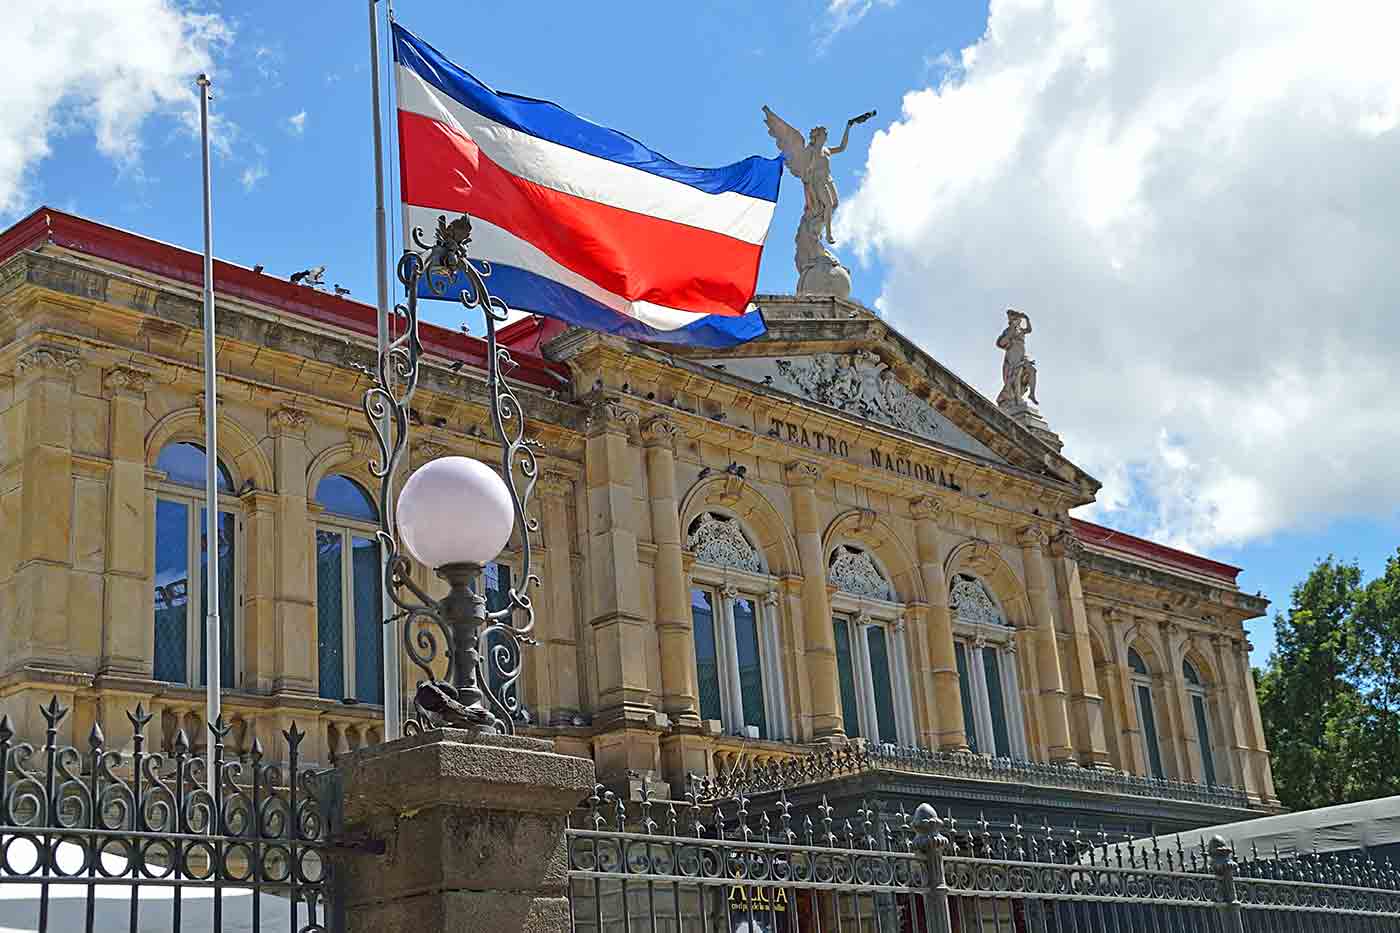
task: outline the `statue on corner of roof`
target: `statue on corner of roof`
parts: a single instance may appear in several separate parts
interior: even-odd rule
[[[1007,325],[996,341],[996,346],[1005,351],[1002,367],[1003,385],[996,401],[998,406],[1004,409],[1025,409],[1039,404],[1036,394],[1037,374],[1035,361],[1026,353],[1025,337],[1033,331],[1028,314],[1012,309],[1006,309]]]
[[[831,228],[832,218],[840,200],[831,174],[830,157],[846,150],[851,127],[867,121],[877,114],[873,110],[848,120],[840,142],[836,147],[827,147],[828,133],[825,126],[814,127],[804,142],[801,132],[778,116],[765,105],[763,110],[768,131],[777,143],[788,169],[804,184],[805,206],[795,239],[795,263],[800,276],[796,292],[800,295],[832,295],[848,299],[851,286],[850,273],[825,246],[835,243]]]

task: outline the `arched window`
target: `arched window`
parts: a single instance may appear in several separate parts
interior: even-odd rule
[[[1148,667],[1139,653],[1134,648],[1128,648],[1127,657],[1135,693],[1140,732],[1151,776],[1160,779],[1165,777],[1161,754],[1152,695],[1152,680]]]
[[[776,589],[761,552],[736,519],[716,511],[704,511],[687,528],[686,547],[696,555],[690,601],[696,661],[699,714],[702,720],[720,720],[726,733],[768,739],[790,738],[781,657]]]
[[[207,460],[203,446],[179,441],[161,449],[155,467],[166,474],[157,486],[155,513],[154,632],[153,679],[199,687],[206,682],[205,619],[207,612],[207,525],[203,498]],[[231,474],[222,463],[217,461],[219,586],[218,602],[221,656],[221,683],[226,689],[238,686],[236,678],[241,607],[237,598],[241,569],[236,558],[241,527]]]
[[[832,599],[834,637],[844,730],[849,737],[865,737],[874,742],[913,746],[915,737],[903,614],[888,576],[870,552],[860,545],[848,543],[835,546],[828,559],[827,580],[838,589]]]
[[[313,499],[322,509],[316,527],[317,621],[319,696],[329,699],[348,699],[378,704],[383,702],[382,618],[383,578],[379,544],[375,535],[379,514],[372,498],[358,483],[342,475],[330,475],[318,482]]]
[[[1202,778],[1206,784],[1213,785],[1217,782],[1208,722],[1206,691],[1198,671],[1190,661],[1183,659],[1182,671],[1195,722],[1199,752],[1202,765]]]
[[[954,620],[955,654],[967,741],[973,751],[998,757],[1023,759],[1027,757],[1025,730],[1021,707],[1013,628],[1007,622],[1003,612],[982,581],[965,574],[956,574],[950,587],[949,604]]]

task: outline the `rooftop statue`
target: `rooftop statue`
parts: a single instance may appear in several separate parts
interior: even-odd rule
[[[1028,315],[1013,309],[1007,309],[1007,327],[996,340],[996,346],[1005,351],[1002,368],[1003,386],[997,398],[997,406],[1004,408],[1027,408],[1029,404],[1039,405],[1036,395],[1037,374],[1035,361],[1026,353],[1025,338],[1033,330]]]
[[[830,157],[846,150],[851,127],[873,118],[877,113],[872,110],[848,120],[840,142],[836,147],[827,147],[828,133],[825,126],[813,127],[805,143],[800,131],[786,122],[765,105],[763,110],[768,131],[777,143],[788,169],[804,184],[805,208],[797,231],[795,260],[799,275],[797,295],[812,294],[850,296],[850,273],[822,243],[835,244],[831,228],[832,219],[839,202],[838,192],[831,174]]]

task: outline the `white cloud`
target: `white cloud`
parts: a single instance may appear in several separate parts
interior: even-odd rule
[[[307,113],[304,109],[299,112],[289,117],[287,121],[291,133],[298,136],[304,135]]]
[[[816,42],[816,54],[824,54],[839,33],[855,26],[877,5],[885,7],[894,7],[898,0],[827,0],[822,20],[817,26],[818,38]]]
[[[1043,412],[1066,441],[1066,453],[1106,482],[1093,516],[1197,549],[1244,542],[1344,515],[1391,514],[1400,506],[1400,421],[1395,389],[1400,383],[1400,172],[1400,62],[1391,39],[1400,27],[1400,4],[1248,0],[1223,7],[1212,0],[1185,0],[1170,7],[1100,0],[992,0],[987,31],[939,85],[907,94],[901,119],[874,137],[860,186],[839,213],[837,229],[863,256],[878,255],[887,272],[878,306],[894,323],[993,398],[1000,384],[1000,354],[992,345],[1010,305],[1032,314]]]
[[[262,160],[244,168],[239,179],[246,193],[251,192],[257,184],[268,176],[268,170]]]
[[[0,16],[0,56],[12,78],[0,83],[0,217],[27,209],[33,171],[62,138],[89,131],[95,134],[97,150],[124,170],[139,171],[142,124],[155,113],[174,116],[184,127],[198,129],[194,75],[212,69],[215,58],[232,39],[231,28],[218,15],[200,14],[173,0],[126,0],[119,4],[104,0],[32,0],[7,4]],[[213,129],[228,129],[227,124],[216,122]],[[216,132],[216,144],[226,138]]]

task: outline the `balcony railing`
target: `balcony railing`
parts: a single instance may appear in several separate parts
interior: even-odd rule
[[[1244,790],[1232,787],[1141,777],[1120,772],[1083,768],[1072,765],[1044,763],[887,745],[863,747],[825,748],[798,758],[771,761],[760,765],[736,768],[721,774],[712,789],[716,795],[754,794],[791,789],[849,775],[877,771],[916,773],[946,778],[1003,783],[1183,801],[1219,806],[1250,808],[1250,800]]]

